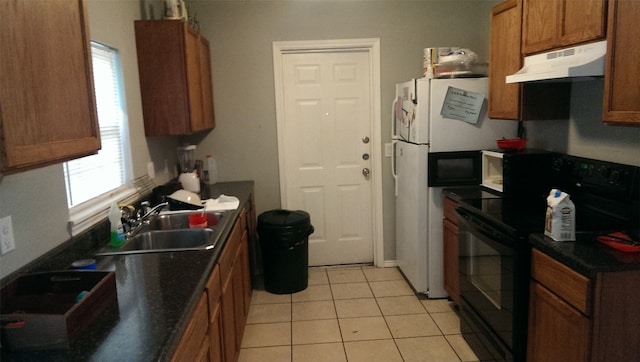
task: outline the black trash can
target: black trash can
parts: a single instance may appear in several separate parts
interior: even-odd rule
[[[292,211],[279,209],[265,212],[259,215],[257,226],[262,253],[264,274],[264,283],[266,291],[276,294],[291,294],[306,289],[308,284],[308,237],[314,230],[308,213],[304,211]]]

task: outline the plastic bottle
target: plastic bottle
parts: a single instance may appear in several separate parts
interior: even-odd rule
[[[212,185],[217,182],[218,176],[217,162],[211,155],[207,155],[206,163],[205,161],[203,171],[204,176],[203,180],[205,184]]]
[[[124,228],[122,224],[121,217],[121,212],[116,202],[112,202],[109,213],[110,229],[110,247],[118,247],[125,243],[125,239]]]

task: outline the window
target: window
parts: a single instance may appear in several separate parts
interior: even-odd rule
[[[106,215],[106,211],[112,201],[119,201],[135,192],[131,185],[131,175],[129,163],[127,120],[123,98],[119,57],[117,49],[95,42],[91,42],[95,93],[102,148],[97,154],[63,163],[72,234],[84,230]]]

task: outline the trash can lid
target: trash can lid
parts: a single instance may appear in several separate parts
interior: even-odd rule
[[[258,216],[258,226],[262,225],[265,226],[306,226],[310,224],[310,217],[307,212],[299,210],[293,211],[281,209],[264,212]]]

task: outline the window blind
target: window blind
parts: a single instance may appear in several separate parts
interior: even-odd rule
[[[92,59],[96,102],[101,141],[101,148],[97,154],[66,162],[64,166],[68,205],[70,209],[71,221],[72,225],[88,219],[92,220],[96,217],[102,217],[102,213],[116,197],[118,201],[127,196],[127,190],[135,192],[130,185],[127,169],[127,149],[128,139],[126,127],[126,116],[120,83],[120,77],[118,53],[117,49],[92,41]],[[95,216],[96,208],[99,215]]]

